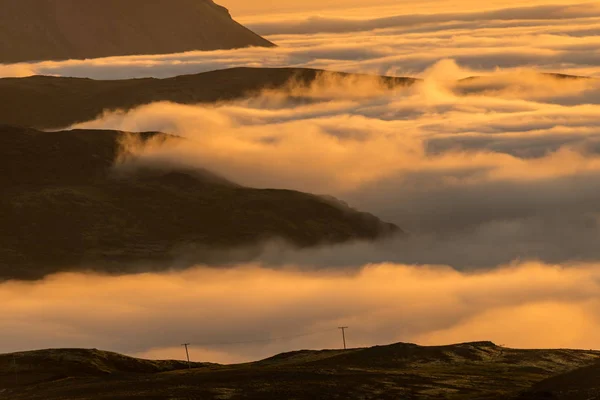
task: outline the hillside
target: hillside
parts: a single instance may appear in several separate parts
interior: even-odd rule
[[[595,364],[581,368],[556,376],[547,379],[534,385],[529,389],[514,398],[514,400],[541,400],[545,399],[564,400],[600,400],[600,362]]]
[[[269,359],[249,364],[223,366],[211,365],[195,365],[193,369],[167,372],[130,367],[124,371],[103,370],[82,375],[77,367],[72,373],[70,379],[50,380],[17,384],[5,381],[0,388],[0,395],[16,400],[101,399],[237,399],[343,399],[386,400],[473,399],[504,400],[527,390],[545,380],[587,368],[600,360],[600,352],[565,350],[517,350],[500,347],[488,342],[479,342],[437,347],[425,347],[402,343],[363,349],[312,351],[307,350],[279,355]],[[65,366],[55,357],[53,362],[42,359],[46,371],[60,370],[65,376]],[[8,376],[16,371],[1,360],[11,360],[10,354],[0,358],[0,375]],[[26,380],[30,371],[25,367],[17,367],[20,378]],[[97,355],[90,353],[90,364],[97,364]],[[80,364],[85,366],[84,352],[78,356]],[[53,354],[69,353],[73,350],[55,350]],[[20,353],[19,357],[27,358],[29,353]],[[130,360],[128,365],[138,365]],[[94,366],[86,370],[96,371]],[[139,361],[140,365],[148,363]]]
[[[0,232],[0,280],[9,278],[36,279],[50,273],[92,265],[101,271],[116,272],[139,271],[141,261],[146,268],[156,263],[165,265],[220,261],[220,251],[231,247],[256,245],[267,239],[280,238],[296,246],[308,246],[362,239],[376,239],[399,231],[396,226],[382,222],[372,215],[358,212],[335,201],[309,194],[284,190],[262,190],[242,187],[203,170],[180,170],[157,168],[118,173],[113,167],[120,153],[120,142],[127,134],[113,131],[85,131],[42,132],[31,129],[0,126],[0,218],[3,228]],[[141,141],[156,136],[164,141],[186,139],[160,134],[138,134]]]
[[[273,46],[273,44],[234,21],[227,10],[209,0],[20,0],[0,0],[0,37],[0,63],[12,63],[28,61],[78,59],[141,54],[161,54],[200,50],[230,49],[252,46]]]
[[[0,123],[44,129],[58,129],[97,118],[105,110],[129,110],[142,105],[163,101],[185,104],[212,103],[239,99],[266,89],[286,89],[292,81],[308,86],[321,78],[379,79],[382,84],[391,88],[410,85],[420,80],[414,78],[362,75],[303,68],[249,68],[241,67],[162,79],[148,78],[120,80],[95,80],[83,78],[36,76],[21,78],[0,78]],[[479,76],[462,79],[454,89],[461,94],[475,94],[504,87],[512,83],[493,76]],[[556,74],[538,74],[542,77],[566,81],[591,78]]]
[[[292,80],[306,84],[310,84],[323,74],[340,77],[357,77],[361,76],[310,69],[292,68],[235,68],[164,79],[138,79],[105,81],[88,79],[38,76],[23,78],[3,78],[0,82],[0,123],[34,127],[40,129],[65,127],[77,122],[89,121],[102,114],[103,110],[120,109],[128,110],[138,106],[159,101],[168,101],[185,104],[209,103],[240,98],[250,93],[254,93],[267,88],[283,88]],[[411,84],[415,79],[382,77],[383,82],[391,86]]]
[[[150,374],[185,369],[189,368],[186,362],[180,361],[155,361],[138,359],[111,352],[102,351],[95,349],[65,349],[55,350],[42,350],[0,355],[0,388],[49,382],[76,377],[95,377],[134,374]],[[193,368],[210,367],[214,364],[200,363],[192,363]]]

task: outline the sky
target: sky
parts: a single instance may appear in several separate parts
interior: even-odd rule
[[[338,326],[347,326],[350,346],[365,346],[403,341],[434,345],[483,339],[514,347],[600,348],[600,248],[600,85],[596,79],[558,79],[543,72],[600,77],[600,4],[555,1],[477,1],[373,2],[245,2],[233,0],[224,3],[239,19],[280,46],[275,49],[258,48],[0,66],[0,76],[47,74],[112,79],[152,76],[165,77],[237,66],[299,66],[341,71],[418,77],[424,80],[410,87],[388,89],[375,77],[338,78],[325,74],[309,88],[293,83],[281,91],[265,91],[234,102],[211,105],[149,104],[127,112],[112,110],[73,127],[166,132],[190,138],[185,147],[172,143],[132,147],[135,162],[169,168],[175,165],[207,168],[236,182],[253,187],[284,188],[331,195],[400,226],[409,236],[376,243],[355,243],[299,251],[279,242],[266,243],[251,257],[240,256],[228,266],[202,265],[183,271],[165,265],[166,272],[149,272],[136,275],[59,274],[36,282],[0,282],[0,298],[4,311],[0,318],[0,351],[25,350],[34,342],[40,347],[98,347],[144,357],[182,358],[180,343],[191,342],[194,361],[238,362],[259,359],[287,350],[340,347]]]
[[[556,4],[568,4],[568,2],[557,0],[532,0],[525,3],[521,0],[491,0],[484,2],[477,0],[425,0],[417,2],[406,0],[309,0],[300,2],[292,0],[261,0],[250,2],[239,0],[221,0],[216,2],[227,7],[232,15],[244,23],[268,19],[278,18],[287,14],[291,19],[313,17],[319,15],[324,15],[342,17],[375,17],[390,14],[401,14],[420,13],[433,14],[443,12],[468,12],[502,8]]]

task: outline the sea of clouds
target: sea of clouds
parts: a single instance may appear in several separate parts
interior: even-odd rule
[[[239,66],[264,67],[306,67],[330,69],[341,71],[418,76],[441,59],[452,58],[466,68],[490,72],[498,68],[510,69],[527,66],[546,71],[586,75],[600,75],[600,6],[596,3],[580,4],[558,4],[503,8],[499,3],[496,10],[451,12],[446,9],[439,13],[404,14],[379,18],[337,18],[330,16],[285,20],[251,20],[249,26],[278,45],[276,49],[254,48],[207,52],[191,52],[180,54],[115,57],[87,60],[52,61],[6,65],[0,65],[0,77],[27,76],[35,74],[86,77],[101,79],[121,79],[139,77],[156,77],[160,78]]]
[[[253,187],[290,189],[333,196],[400,226],[410,236],[375,244],[354,244],[299,251],[268,245],[261,258],[270,264],[295,262],[321,266],[359,266],[369,262],[438,263],[462,269],[491,267],[519,259],[535,259],[551,262],[600,260],[600,188],[599,83],[592,79],[563,79],[528,71],[493,74],[481,79],[459,80],[454,78],[468,73],[451,61],[442,61],[426,72],[424,82],[390,89],[373,77],[345,78],[326,75],[309,87],[293,86],[283,91],[268,91],[252,98],[209,106],[155,103],[127,112],[108,112],[97,120],[75,125],[79,128],[106,128],[127,131],[162,131],[185,137],[191,140],[128,149],[138,155],[137,162],[207,169],[237,183]]]
[[[364,346],[399,341],[433,344],[487,339],[515,347],[600,347],[599,301],[600,263],[600,85],[596,79],[566,79],[540,73],[553,72],[599,76],[600,8],[597,4],[540,6],[437,15],[414,15],[358,20],[299,19],[292,24],[264,21],[252,26],[280,45],[277,49],[253,49],[157,56],[141,56],[0,66],[1,76],[44,74],[100,78],[163,77],[235,66],[304,66],[345,71],[417,76],[424,79],[413,85],[391,89],[373,77],[343,79],[325,74],[308,88],[293,83],[285,90],[264,92],[242,100],[212,105],[148,104],[127,112],[114,110],[75,127],[168,132],[190,140],[159,145],[131,146],[136,162],[164,167],[202,167],[247,186],[290,189],[330,195],[400,226],[409,235],[377,243],[353,243],[300,251],[275,242],[226,268],[199,266],[188,270],[114,277],[91,274],[61,274],[36,282],[1,283],[0,351],[42,347],[100,347],[148,357],[181,358],[179,343],[192,341],[194,360],[232,362],[255,359],[292,349],[340,347],[336,326],[348,325],[351,346]],[[292,339],[290,335],[316,333]]]

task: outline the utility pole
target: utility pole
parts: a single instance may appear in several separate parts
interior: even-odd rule
[[[189,355],[188,346],[191,344],[189,343],[185,343],[181,345],[184,346],[186,351],[187,361],[189,370],[190,369],[191,369],[190,359]]]
[[[344,350],[348,349],[347,348],[346,345],[345,330],[349,328],[346,326],[343,327],[339,327],[338,330],[339,328],[342,332],[342,336],[343,340]]]
[[[16,356],[17,355],[13,354],[13,361],[15,372],[15,384],[18,385],[18,372]]]

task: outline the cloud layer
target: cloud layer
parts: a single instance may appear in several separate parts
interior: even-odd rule
[[[480,7],[459,7],[455,10],[429,3],[429,7],[408,15],[405,10],[385,17],[375,17],[363,12],[361,18],[342,18],[329,15],[307,18],[291,15],[292,20],[256,20],[249,25],[280,46],[275,49],[253,48],[228,51],[200,52],[155,56],[116,57],[90,60],[7,65],[0,65],[0,76],[25,76],[36,74],[88,77],[102,79],[118,79],[138,77],[166,77],[237,66],[270,67],[288,66],[322,68],[342,71],[417,76],[442,59],[453,58],[465,67],[482,72],[527,66],[543,71],[590,75],[600,75],[599,58],[600,7],[594,3],[580,4],[561,4],[553,1],[545,4],[533,3],[527,7],[515,8],[515,2],[491,2],[484,11]]]
[[[251,28],[263,35],[288,34],[339,33],[373,31],[382,29],[427,26],[434,31],[442,29],[439,24],[454,23],[463,23],[472,24],[477,23],[476,27],[482,27],[482,22],[502,23],[513,22],[520,24],[536,21],[553,24],[557,20],[572,19],[586,19],[599,13],[600,7],[596,4],[579,4],[575,5],[543,5],[472,12],[425,14],[400,15],[389,17],[382,17],[370,19],[350,19],[327,17],[312,17],[305,20],[256,23],[252,24]]]
[[[423,0],[417,3],[407,0],[308,0],[301,2],[290,0],[279,0],[275,8],[271,0],[257,0],[250,4],[242,0],[220,0],[218,3],[229,8],[232,13],[240,20],[245,23],[269,20],[280,19],[284,16],[300,18],[307,15],[314,15],[335,16],[339,18],[366,18],[374,16],[403,14],[409,10],[414,13],[471,12],[523,6],[523,2],[519,0],[489,0],[484,3],[476,0],[459,0],[450,2],[437,0]],[[564,4],[564,0],[531,0],[526,3],[530,6]]]
[[[77,274],[57,275],[35,283],[5,283],[0,285],[0,300],[3,305],[0,336],[0,352],[31,347],[98,347],[149,357],[182,359],[183,355],[179,343],[193,342],[191,354],[194,360],[229,362],[254,360],[280,352],[304,348],[340,348],[341,342],[336,326],[347,325],[349,344],[354,347],[404,341],[432,344],[477,340],[492,340],[508,346],[529,348],[552,347],[591,348],[600,346],[600,304],[597,294],[600,289],[600,265],[590,264],[570,268],[534,263],[528,263],[485,272],[464,274],[445,267],[395,265],[391,264],[369,265],[359,272],[350,274],[332,271],[309,272],[290,267],[282,270],[269,270],[256,265],[241,265],[229,270],[202,268],[176,273],[115,277]],[[315,333],[308,336],[267,341],[279,337],[291,337],[306,333]],[[251,343],[222,344],[247,341]]]
[[[597,243],[600,238],[600,182],[598,81],[589,79],[563,79],[524,70],[456,82],[455,78],[473,73],[445,60],[426,72],[424,83],[390,90],[371,77],[347,80],[325,76],[311,87],[291,86],[288,91],[270,92],[241,101],[210,106],[187,106],[165,103],[147,105],[127,113],[113,112],[77,127],[106,128],[130,131],[163,131],[192,139],[183,143],[137,148],[138,162],[207,168],[235,182],[254,187],[282,188],[331,195],[392,222],[412,234],[409,239],[367,246],[359,244],[301,253],[286,249],[273,251],[297,262],[321,266],[329,264],[359,266],[372,260],[405,263],[442,263],[458,268],[489,267],[521,259],[540,259],[550,263],[600,259]],[[278,264],[269,246],[262,260]]]
[[[310,88],[291,85],[287,91],[269,92],[240,101],[209,106],[185,106],[166,103],[149,104],[129,112],[112,112],[79,126],[134,131],[165,131],[191,139],[184,145],[134,147],[139,161],[164,166],[175,164],[207,168],[239,183],[259,187],[289,188],[332,195],[393,222],[411,233],[410,237],[377,244],[356,243],[301,252],[275,243],[266,244],[256,264],[239,263],[226,269],[199,268],[182,272],[115,277],[80,274],[54,276],[35,283],[1,283],[0,351],[44,347],[99,347],[152,357],[181,357],[179,343],[193,341],[195,360],[230,362],[261,358],[284,350],[340,346],[336,326],[350,325],[349,340],[354,347],[402,340],[430,344],[483,339],[518,347],[599,347],[600,328],[598,294],[600,278],[600,87],[596,80],[559,79],[538,73],[544,71],[599,76],[600,12],[597,5],[540,5],[518,9],[502,8],[507,2],[491,2],[489,11],[464,7],[456,11],[441,7],[437,15],[400,15],[389,18],[296,18],[292,25],[257,19],[252,23],[280,45],[279,49],[257,49],[0,66],[0,76],[48,74],[102,78],[163,77],[235,66],[297,66],[424,77],[423,84],[389,90],[373,79],[333,80],[326,76]],[[241,342],[291,336],[307,332],[316,333],[300,338],[224,346],[214,342]],[[481,73],[486,78],[457,81]]]

